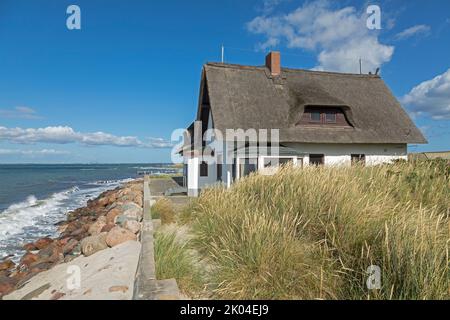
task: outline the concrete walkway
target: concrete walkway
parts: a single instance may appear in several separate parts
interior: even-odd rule
[[[115,247],[100,251],[93,255],[88,257],[81,256],[68,263],[61,264],[48,271],[38,274],[27,282],[23,287],[2,298],[6,300],[120,300],[131,300],[133,296],[133,292],[135,277],[141,249],[141,243],[134,241],[129,241]]]

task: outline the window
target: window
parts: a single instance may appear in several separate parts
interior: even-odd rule
[[[207,162],[203,161],[200,164],[200,176],[203,177],[207,177],[208,175],[208,166]]]
[[[319,165],[324,165],[324,155],[322,154],[311,154],[309,158],[310,158],[309,161],[310,165],[321,166]]]
[[[317,126],[317,125],[340,126],[347,127],[351,127],[342,108],[338,107],[316,106],[306,106],[302,118],[298,121],[296,125],[306,125],[304,126],[312,125]]]
[[[356,165],[362,165],[364,166],[366,161],[365,156],[364,154],[352,154],[351,157],[351,162],[353,166]]]
[[[222,165],[221,163],[217,163],[217,181],[222,181]]]
[[[294,158],[290,157],[282,157],[278,158],[264,158],[264,166],[265,168],[282,166],[295,163],[294,162]]]
[[[321,122],[321,115],[320,111],[312,111],[310,114],[310,118],[312,122]]]
[[[336,123],[336,112],[332,111],[326,111],[325,115],[325,119],[327,123]]]

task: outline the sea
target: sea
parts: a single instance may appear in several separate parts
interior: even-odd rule
[[[24,253],[22,246],[26,243],[32,242],[42,237],[48,236],[52,237],[57,236],[57,228],[55,224],[66,219],[68,212],[86,205],[87,201],[98,197],[102,192],[114,189],[131,180],[137,178],[139,171],[145,171],[153,175],[176,174],[180,170],[168,164],[69,164],[47,165],[26,164],[20,165],[0,165],[0,260],[7,257],[17,262]]]

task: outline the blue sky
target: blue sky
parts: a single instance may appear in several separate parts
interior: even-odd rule
[[[384,1],[380,2],[267,0],[263,1],[220,1],[64,0],[1,0],[0,5],[0,163],[123,162],[166,162],[170,160],[170,149],[167,144],[173,129],[186,127],[192,120],[196,109],[202,63],[220,60],[220,45],[225,44],[225,62],[255,65],[263,65],[265,53],[272,48],[281,51],[283,66],[295,68],[353,71],[358,65],[358,55],[363,61],[363,71],[367,72],[381,65],[381,75],[396,96],[401,100],[429,140],[429,146],[411,146],[411,151],[434,150],[450,150],[450,2],[442,0],[426,1]],[[365,10],[370,3],[380,5],[382,30],[369,30],[361,24],[367,17]],[[67,6],[75,4],[81,8],[81,30],[67,30]]]

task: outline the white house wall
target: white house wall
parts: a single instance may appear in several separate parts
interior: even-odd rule
[[[188,195],[193,197],[198,196],[199,182],[199,158],[197,157],[192,157],[194,158],[189,158],[187,159],[188,181]]]
[[[374,165],[392,162],[393,160],[402,159],[407,160],[407,144],[322,144],[310,144],[293,143],[284,145],[297,150],[302,156],[304,165],[309,165],[309,154],[324,154],[325,158],[325,165],[351,165],[351,154],[364,154],[366,158],[366,165]]]

